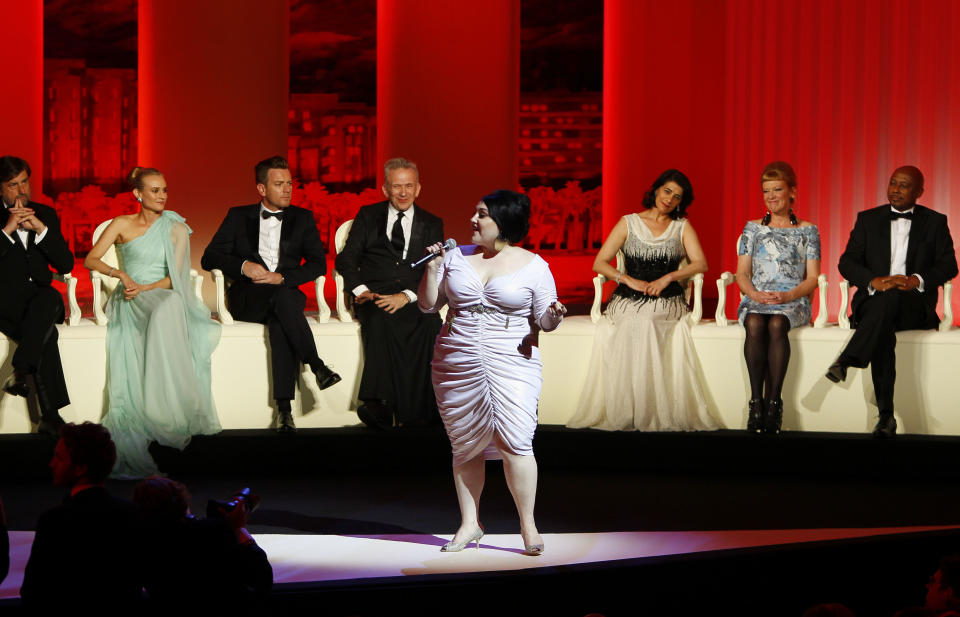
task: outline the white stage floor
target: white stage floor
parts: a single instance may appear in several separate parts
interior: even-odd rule
[[[579,564],[806,542],[847,539],[903,533],[953,529],[957,526],[820,529],[582,533],[543,534],[546,550],[539,558],[522,555],[521,540],[519,534],[491,534],[483,537],[479,551],[473,548],[457,553],[440,553],[439,548],[451,536],[415,535],[388,535],[364,536],[260,534],[255,536],[258,543],[266,551],[273,566],[276,584],[503,571]],[[0,587],[0,598],[17,597],[34,532],[10,531],[10,573]]]

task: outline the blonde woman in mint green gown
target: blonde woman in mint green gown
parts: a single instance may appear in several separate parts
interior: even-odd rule
[[[116,478],[139,478],[155,474],[159,471],[148,450],[150,442],[183,449],[193,435],[218,433],[221,429],[211,394],[211,355],[219,340],[221,326],[210,318],[209,309],[193,295],[190,285],[190,229],[179,214],[164,210],[168,191],[162,174],[154,169],[135,168],[128,179],[142,208],[137,214],[119,216],[110,223],[85,260],[86,267],[121,280],[107,301],[107,379],[108,411],[103,420],[117,446],[117,460],[112,476]],[[120,268],[113,268],[100,260],[111,244],[115,245]]]

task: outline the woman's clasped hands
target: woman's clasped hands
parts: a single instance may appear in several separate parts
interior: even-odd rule
[[[634,290],[652,297],[658,297],[671,281],[667,276],[665,276],[650,282],[637,279],[627,276],[621,278],[622,283]]]

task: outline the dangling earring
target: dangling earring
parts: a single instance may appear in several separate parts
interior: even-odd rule
[[[142,198],[138,197],[134,198],[140,203],[142,204],[143,201]]]
[[[794,227],[798,225],[798,220],[793,212],[792,208],[790,208],[789,211],[789,219],[791,223]]]
[[[768,211],[762,219],[761,224],[765,226],[769,225],[769,224],[771,220],[771,213]]]

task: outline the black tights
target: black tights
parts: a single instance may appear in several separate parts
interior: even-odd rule
[[[746,333],[744,352],[751,388],[751,399],[764,399],[764,382],[766,382],[765,399],[776,400],[781,398],[783,383],[790,357],[790,347],[787,335],[790,328],[789,320],[785,316],[751,313],[746,316],[744,323]]]

